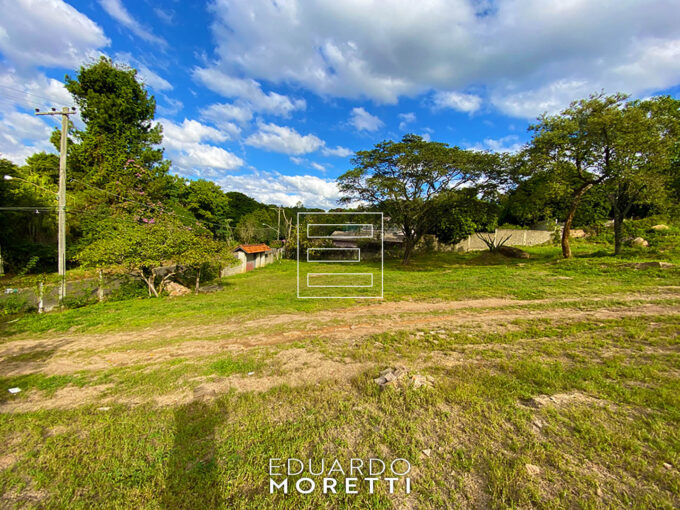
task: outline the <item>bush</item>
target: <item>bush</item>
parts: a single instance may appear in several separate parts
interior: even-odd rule
[[[28,302],[26,298],[22,296],[18,295],[12,295],[7,298],[0,301],[0,315],[10,315],[19,313],[23,311],[27,311],[28,307]]]
[[[137,298],[144,298],[148,297],[148,290],[145,283],[137,279],[127,278],[123,278],[118,288],[112,289],[111,293],[107,296],[107,300],[112,301],[119,301]]]

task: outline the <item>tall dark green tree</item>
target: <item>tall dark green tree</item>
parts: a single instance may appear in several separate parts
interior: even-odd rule
[[[67,75],[65,79],[66,89],[73,95],[86,126],[84,130],[72,130],[69,152],[69,173],[72,178],[71,187],[83,194],[96,197],[88,203],[115,205],[130,204],[138,199],[155,200],[163,198],[169,182],[169,162],[163,159],[162,138],[162,126],[153,123],[156,107],[155,100],[138,80],[136,70],[117,64],[104,56],[96,63],[81,68],[74,78]],[[108,193],[98,194],[86,185],[104,189]]]

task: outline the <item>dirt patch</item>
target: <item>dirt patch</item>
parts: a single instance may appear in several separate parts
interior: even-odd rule
[[[112,340],[122,338],[120,334],[101,338],[84,336],[62,345],[53,357],[41,362],[11,363],[0,365],[0,375],[14,376],[38,372],[48,375],[70,374],[80,371],[93,371],[116,367],[161,362],[179,358],[193,358],[319,337],[330,340],[358,340],[377,333],[431,327],[451,327],[460,326],[479,328],[512,329],[511,322],[517,319],[601,320],[648,315],[676,315],[679,307],[650,302],[630,307],[620,306],[591,310],[581,310],[569,308],[539,309],[523,309],[515,305],[541,303],[545,301],[518,301],[503,299],[432,303],[412,302],[387,303],[355,309],[285,316],[289,329],[277,333],[257,332],[213,340],[190,340],[155,346],[144,349],[129,349],[95,353],[80,352],[86,345],[109,345]],[[256,324],[272,323],[263,318],[253,321],[245,321],[239,326],[245,330],[257,331]],[[205,334],[214,337],[221,326],[217,325],[208,330],[203,327]],[[130,345],[131,339],[137,338],[136,333],[130,333],[120,345]],[[662,299],[661,296],[650,296],[649,300]],[[281,320],[281,316],[274,316],[271,321]],[[631,295],[630,300],[641,298],[636,295]],[[297,321],[291,322],[291,317],[296,317]]]
[[[13,401],[10,401],[0,404],[0,413],[19,413],[50,409],[62,409],[73,408],[93,402],[113,386],[113,384],[100,385],[80,387],[74,386],[67,386],[56,391],[53,395],[48,397],[42,392],[31,392],[27,397]]]
[[[17,455],[13,454],[8,454],[0,456],[0,471],[3,471],[9,468],[13,465],[15,464],[18,459]]]
[[[34,507],[38,505],[48,497],[49,493],[45,490],[38,490],[34,489],[32,483],[28,486],[21,490],[17,490],[16,488],[12,488],[0,495],[0,507],[5,508]]]
[[[524,406],[536,409],[540,409],[547,406],[558,408],[568,405],[579,404],[603,406],[610,404],[605,401],[591,397],[580,392],[572,392],[570,393],[562,393],[551,395],[539,395],[522,402]]]
[[[271,315],[254,319],[236,317],[229,320],[191,326],[184,324],[167,324],[163,326],[110,334],[87,334],[69,333],[47,338],[18,340],[0,345],[0,361],[6,361],[11,356],[33,350],[56,348],[58,354],[77,354],[81,352],[91,354],[126,345],[132,346],[154,341],[224,337],[233,336],[230,344],[250,346],[252,342],[272,344],[285,341],[297,331],[306,330],[313,324],[353,323],[360,319],[373,324],[376,319],[394,320],[405,314],[428,314],[459,310],[470,310],[563,303],[567,305],[575,303],[595,303],[605,300],[616,299],[625,301],[640,300],[651,302],[663,299],[679,298],[678,293],[667,293],[655,294],[634,294],[585,298],[521,300],[496,298],[450,301],[405,301],[389,302],[310,313],[303,313]],[[259,333],[262,329],[276,332]]]

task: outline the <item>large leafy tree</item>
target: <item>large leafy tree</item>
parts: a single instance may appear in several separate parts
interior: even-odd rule
[[[520,179],[502,201],[502,209],[498,222],[529,226],[544,220],[555,220],[564,221],[571,203],[572,190],[579,183],[575,180],[566,180],[555,176],[552,171],[534,172],[528,179]],[[577,227],[591,225],[603,222],[609,217],[611,207],[604,189],[597,188],[584,195],[574,216],[572,225]]]
[[[185,256],[193,264],[198,264],[201,258],[207,261],[212,244],[208,242],[204,243],[205,232],[197,231],[183,224],[176,218],[171,215],[160,215],[156,218],[139,220],[130,216],[118,215],[107,222],[106,229],[99,238],[88,245],[77,254],[76,259],[84,265],[101,269],[113,266],[122,266],[129,274],[141,278],[147,285],[150,296],[158,297],[163,291],[166,284],[175,273],[171,270],[162,274],[156,269],[165,265],[176,265],[182,262]]]
[[[117,64],[103,56],[97,63],[81,68],[75,77],[65,76],[65,87],[74,97],[85,125],[85,130],[72,129],[69,151],[69,173],[72,178],[71,187],[83,195],[92,195],[92,200],[87,201],[89,206],[131,204],[141,196],[154,199],[164,198],[170,179],[168,175],[169,162],[163,159],[161,125],[153,123],[156,107],[155,100],[138,80],[136,70]],[[104,189],[107,193],[103,195],[94,191],[93,187]],[[53,136],[54,142],[60,133],[54,132]]]
[[[454,190],[477,183],[495,167],[498,157],[491,154],[463,150],[443,143],[426,141],[421,137],[409,134],[400,141],[385,141],[376,145],[374,149],[357,152],[352,162],[355,167],[338,178],[339,187],[344,196],[341,201],[348,203],[359,201],[385,213],[393,224],[399,225],[404,235],[404,250],[403,263],[407,265],[414,247],[436,220],[435,210],[442,195]]]
[[[668,174],[669,154],[673,133],[669,126],[669,108],[655,108],[660,100],[668,103],[668,99],[626,102],[627,97],[621,94],[611,95],[598,94],[573,103],[559,115],[543,115],[537,124],[530,127],[534,134],[530,147],[531,161],[537,171],[549,172],[556,179],[571,186],[570,197],[562,237],[563,257],[572,257],[569,242],[570,230],[576,213],[586,193],[594,187],[605,186],[614,211],[616,254],[621,248],[622,222],[634,201],[666,191],[663,181]]]

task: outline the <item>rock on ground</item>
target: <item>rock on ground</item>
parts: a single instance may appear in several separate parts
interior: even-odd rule
[[[648,247],[649,245],[648,241],[641,237],[636,237],[631,241],[631,245],[633,246],[637,246]]]
[[[188,288],[178,283],[174,282],[168,282],[165,287],[170,297],[174,297],[186,295],[191,293],[192,291]]]

